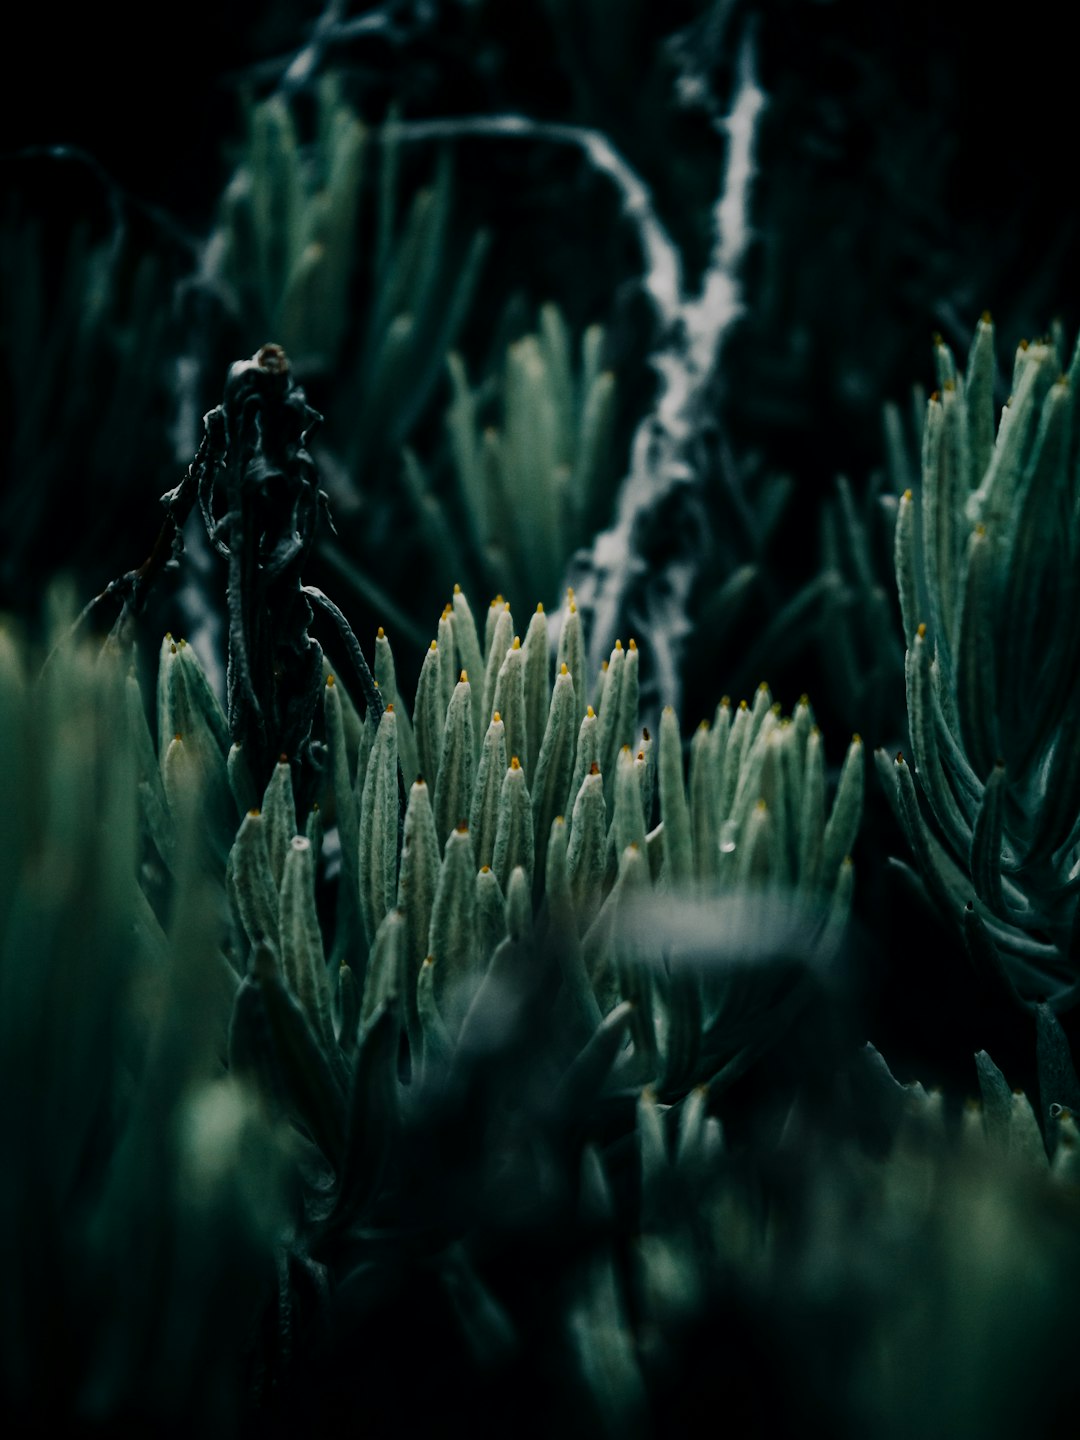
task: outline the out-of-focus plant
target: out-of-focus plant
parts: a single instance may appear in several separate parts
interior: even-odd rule
[[[176,882],[156,909],[137,880],[143,856],[137,797],[139,756],[129,737],[124,678],[117,655],[62,644],[36,680],[24,649],[6,628],[0,636],[0,756],[5,794],[0,899],[0,1189],[4,1283],[0,1309],[0,1409],[16,1429],[145,1427],[159,1433],[227,1432],[237,1424],[246,1400],[252,1336],[276,1279],[275,1249],[288,1231],[284,1147],[261,1118],[255,1099],[224,1067],[228,1017],[238,981],[217,947],[225,894],[205,874],[197,833],[197,775],[189,770],[176,797],[170,852]]]
[[[825,577],[818,635],[818,651],[824,676],[824,692],[835,712],[858,723],[879,741],[893,738],[903,710],[904,653],[894,623],[895,598],[888,583],[890,539],[895,525],[897,497],[884,489],[885,473],[876,471],[858,495],[846,477],[838,477],[834,493],[822,506],[821,574]]]
[[[361,477],[371,447],[394,453],[429,398],[472,299],[488,241],[483,231],[473,237],[463,257],[451,237],[451,175],[446,155],[440,159],[434,184],[416,191],[403,224],[400,214],[400,146],[393,116],[377,129],[365,125],[344,99],[337,78],[328,73],[316,87],[311,135],[302,134],[291,101],[279,94],[250,107],[248,142],[224,195],[204,265],[205,279],[223,290],[253,346],[272,336],[288,351],[302,376],[330,375],[341,407],[351,395],[348,429],[337,437],[343,460]]]
[[[462,356],[449,356],[452,401],[445,419],[462,523],[452,523],[414,452],[405,451],[404,473],[432,559],[441,556],[446,575],[474,573],[489,590],[525,590],[550,607],[557,602],[570,555],[591,537],[608,515],[614,488],[615,379],[603,365],[604,332],[594,324],[582,334],[575,363],[573,338],[558,307],[549,304],[541,308],[539,328],[508,344],[501,373],[472,386]]]
[[[86,226],[75,229],[60,247],[42,220],[10,212],[0,230],[0,375],[4,421],[3,484],[0,515],[5,540],[0,569],[5,605],[24,604],[27,579],[53,573],[59,556],[84,574],[110,547],[136,487],[142,486],[153,504],[155,477],[164,487],[170,459],[166,435],[170,307],[164,270],[153,255],[141,255],[119,228],[111,240],[94,239]]]
[[[994,328],[986,316],[978,326],[964,373],[942,341],[935,346],[939,390],[929,401],[924,432],[921,485],[900,500],[896,531],[896,569],[905,633],[910,756],[877,760],[922,874],[935,901],[963,932],[973,961],[998,979],[1018,1001],[1068,1008],[1077,998],[1077,871],[1080,860],[1080,652],[1073,618],[1080,592],[1078,431],[1075,399],[1080,378],[1080,345],[1066,368],[1061,335],[1018,348],[1010,396],[994,433]]]

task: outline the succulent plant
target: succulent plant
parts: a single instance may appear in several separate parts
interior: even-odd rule
[[[910,758],[877,756],[884,783],[905,829],[921,874],[939,907],[962,930],[973,961],[1023,1005],[1046,1001],[1060,1011],[1076,1001],[1080,843],[1080,655],[1073,616],[1080,587],[1077,519],[1080,502],[1076,393],[1080,378],[1080,344],[1066,370],[1061,335],[1017,349],[1009,401],[994,432],[994,330],[988,316],[979,323],[963,375],[945,343],[935,346],[939,389],[926,408],[921,487],[902,496],[896,526],[896,570],[905,632]]]

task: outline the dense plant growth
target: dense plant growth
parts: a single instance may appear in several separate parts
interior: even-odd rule
[[[29,141],[5,159],[0,330],[5,481],[0,504],[0,1414],[15,1432],[253,1436],[307,1433],[669,1436],[709,1423],[740,1435],[1005,1437],[1071,1433],[1080,1395],[1071,1354],[1080,1290],[1080,1086],[1073,1059],[1080,980],[1080,352],[1066,261],[1077,215],[1032,172],[1031,151],[965,87],[968,29],[934,18],[935,69],[907,8],[831,6],[528,0],[514,14],[483,0],[332,4],[307,26],[269,6],[236,71],[222,22],[215,60],[240,92],[191,198],[139,200],[90,152]],[[957,95],[1008,196],[1008,220],[989,208]],[[933,323],[934,395],[899,405]],[[1054,311],[1065,317],[1013,352],[1020,324]],[[916,49],[914,80],[890,56]]]

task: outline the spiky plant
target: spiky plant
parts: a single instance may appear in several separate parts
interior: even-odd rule
[[[908,651],[906,665],[910,755],[876,759],[929,891],[964,936],[973,960],[1024,1005],[1046,1001],[1060,1011],[1078,998],[1077,869],[1080,855],[1080,641],[1073,618],[1080,593],[1080,468],[1075,398],[1080,378],[1080,344],[1066,370],[1061,335],[1019,346],[1009,396],[994,433],[994,327],[985,315],[978,325],[964,374],[943,342],[935,346],[939,388],[926,409],[921,486],[901,498],[896,531],[896,570]]]
[[[662,954],[641,954],[619,914],[654,889],[706,898],[749,886],[803,897],[813,913],[811,933],[832,941],[851,901],[850,851],[861,807],[861,742],[852,742],[831,813],[826,810],[822,743],[805,698],[785,722],[765,686],[733,710],[726,699],[692,742],[688,792],[675,712],[664,712],[658,743],[637,727],[637,647],[617,643],[598,682],[595,707],[576,691],[574,672],[581,673],[581,639],[575,610],[561,636],[553,683],[545,613],[536,609],[522,644],[505,601],[489,607],[483,646],[465,595],[457,591],[423,662],[411,719],[400,693],[388,638],[376,639],[376,670],[388,708],[378,725],[360,723],[338,679],[328,675],[325,691],[328,787],[323,806],[335,823],[341,858],[334,940],[320,938],[314,895],[318,829],[295,817],[290,767],[283,759],[258,809],[248,811],[230,851],[228,883],[238,923],[235,950],[276,954],[318,1046],[353,1051],[357,1024],[387,1004],[408,1041],[413,1069],[427,1056],[450,1054],[486,981],[539,941],[560,958],[559,997],[574,1044],[587,1042],[612,1015],[631,1030],[625,1074],[677,1090],[720,1069],[752,1041],[753,1011],[739,985],[720,985],[715,996],[667,970]],[[219,736],[211,763],[225,776],[224,734],[208,686],[186,690],[206,706],[200,749]],[[169,645],[162,651],[163,706],[192,652]],[[413,776],[403,820],[399,808],[399,772]],[[333,951],[340,973],[329,978],[325,956]],[[163,754],[164,766],[183,742],[173,739]],[[341,1013],[335,1027],[329,1017],[334,992]]]
[[[448,357],[453,398],[445,419],[463,523],[448,524],[444,508],[417,456],[407,450],[403,472],[432,556],[479,574],[493,588],[521,586],[550,605],[557,601],[570,556],[607,521],[617,478],[614,463],[615,378],[603,362],[604,332],[599,325],[588,326],[577,345],[558,306],[542,306],[536,333],[525,334],[508,344],[501,372],[473,385],[460,354]],[[457,532],[466,543],[464,555],[446,541]]]

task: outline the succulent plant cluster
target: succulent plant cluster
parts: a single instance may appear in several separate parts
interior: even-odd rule
[[[1018,1001],[1067,1008],[1076,1002],[1080,847],[1080,653],[1074,620],[1080,580],[1077,527],[1080,514],[1080,433],[1075,406],[1080,373],[1080,343],[1067,363],[1061,334],[1017,349],[1009,399],[994,430],[994,327],[986,315],[978,324],[964,374],[942,341],[936,347],[939,389],[929,402],[924,433],[921,486],[901,498],[896,531],[896,570],[907,643],[906,676],[911,753],[877,760],[922,874],[937,903],[963,932],[971,957]]]
[[[282,757],[262,797],[251,786],[241,745],[229,744],[224,717],[189,645],[166,637],[158,664],[158,761],[133,689],[132,706],[143,764],[141,787],[147,833],[164,863],[175,850],[175,813],[199,776],[212,800],[205,834],[223,870],[234,925],[222,946],[241,976],[254,952],[263,978],[275,967],[302,1014],[303,1047],[332,1075],[381,1005],[408,1045],[411,1072],[452,1052],[489,975],[497,978],[537,943],[558,956],[561,1006],[572,1045],[588,1044],[606,1023],[630,1034],[623,1078],[680,1092],[732,1059],[727,999],[634,942],[626,917],[653,892],[702,903],[751,888],[804,902],[804,952],[835,943],[851,901],[853,845],[862,804],[862,745],[851,743],[831,809],[826,802],[823,744],[805,696],[785,719],[765,686],[734,708],[726,698],[691,740],[688,784],[677,717],[665,710],[656,742],[638,723],[638,647],[617,642],[587,701],[579,620],[572,598],[554,657],[543,607],[532,613],[523,644],[501,596],[489,606],[482,641],[467,599],[458,588],[425,657],[411,715],[399,689],[390,642],[381,630],[375,644],[375,671],[386,707],[380,719],[361,720],[338,676],[327,674],[324,692],[325,758],[322,798],[301,823],[296,814],[292,762]],[[339,869],[334,926],[321,927],[315,893],[325,816],[331,819]]]

